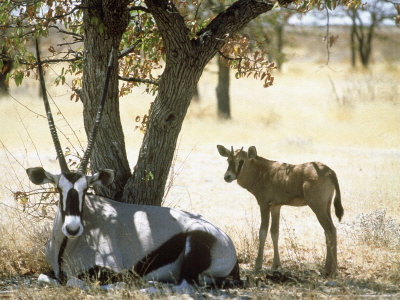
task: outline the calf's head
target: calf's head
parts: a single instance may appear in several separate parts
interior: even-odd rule
[[[73,172],[67,171],[57,175],[47,172],[41,167],[34,168],[28,168],[26,171],[31,182],[38,185],[49,183],[53,184],[57,189],[60,195],[59,206],[59,210],[61,214],[63,223],[62,227],[62,231],[65,236],[69,238],[74,238],[80,236],[83,232],[84,228],[82,222],[82,213],[85,196],[88,188],[93,185],[102,185],[106,186],[112,183],[114,179],[114,171],[109,169],[102,170],[91,176],[78,172]]]
[[[235,151],[234,151],[232,146],[230,150],[221,145],[217,145],[217,148],[220,155],[227,158],[228,164],[228,168],[225,173],[224,178],[226,182],[231,182],[237,179],[242,170],[243,164],[247,161],[253,159],[257,156],[257,152],[255,146],[249,147],[248,152],[243,151],[243,147]]]

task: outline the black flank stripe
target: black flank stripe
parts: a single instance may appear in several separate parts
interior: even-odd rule
[[[186,280],[190,283],[198,283],[199,275],[204,271],[209,268],[212,262],[211,250],[216,240],[214,236],[207,232],[203,231],[193,231],[188,234],[190,237],[190,249],[189,253],[185,253],[185,255],[182,267],[181,278]]]
[[[134,267],[134,271],[140,276],[144,276],[149,273],[175,261],[184,250],[186,237],[186,233],[179,233],[167,241],[158,248],[151,253],[147,255],[138,262]]]

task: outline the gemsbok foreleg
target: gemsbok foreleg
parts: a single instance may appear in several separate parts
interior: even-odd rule
[[[271,236],[273,243],[274,252],[273,265],[273,269],[278,269],[281,265],[279,254],[278,244],[279,236],[279,232],[280,212],[281,206],[275,206],[271,208]]]
[[[265,205],[260,205],[261,221],[261,223],[259,231],[259,243],[258,252],[256,260],[254,269],[256,270],[254,271],[259,271],[262,267],[264,253],[264,249],[267,235],[268,231],[270,214],[270,207]]]

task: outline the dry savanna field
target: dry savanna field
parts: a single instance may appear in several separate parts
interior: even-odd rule
[[[214,60],[205,70],[199,84],[200,102],[191,104],[181,132],[164,205],[202,214],[229,234],[235,243],[240,261],[242,279],[248,281],[245,288],[226,290],[199,289],[194,298],[236,297],[289,299],[296,298],[353,298],[370,297],[399,299],[400,295],[400,41],[398,29],[382,29],[374,43],[372,67],[368,70],[350,68],[347,32],[336,28],[339,39],[331,50],[329,64],[322,39],[325,29],[293,29],[287,37],[291,40],[285,49],[289,61],[284,66],[282,72],[275,72],[275,85],[264,90],[261,82],[251,79],[235,79],[232,71],[231,89],[232,120],[217,120],[215,88],[217,80],[217,68]],[[57,172],[58,166],[46,120],[34,113],[44,114],[43,104],[38,93],[38,82],[28,78],[20,88],[12,85],[10,92],[14,99],[7,97],[0,100],[1,139],[0,164],[0,297],[21,298],[143,298],[182,298],[163,288],[151,295],[140,290],[145,284],[133,283],[106,293],[95,284],[87,291],[62,287],[40,287],[35,284],[38,274],[50,270],[44,259],[44,248],[48,233],[43,229],[51,220],[38,221],[29,217],[23,210],[23,198],[17,205],[12,192],[36,189],[28,181],[24,168],[42,165],[50,171]],[[260,216],[256,200],[235,182],[228,184],[222,179],[228,163],[217,152],[216,144],[237,148],[255,145],[260,155],[266,158],[293,163],[320,161],[334,169],[338,176],[345,213],[341,223],[334,217],[338,238],[338,275],[336,279],[328,279],[321,276],[325,257],[325,235],[314,214],[308,207],[283,207],[281,212],[280,249],[283,280],[271,280],[271,268],[273,255],[271,239],[268,235],[262,273],[252,272],[257,249],[257,239]],[[60,138],[63,146],[86,144],[80,103],[70,102],[68,86],[56,87],[52,82],[61,66],[54,66],[46,75],[49,92],[62,113],[56,116],[57,127],[65,134]],[[130,95],[120,99],[122,119],[130,165],[134,168],[143,135],[139,130],[135,130],[135,117],[146,113],[153,98],[138,88]],[[31,197],[26,205],[39,198]]]

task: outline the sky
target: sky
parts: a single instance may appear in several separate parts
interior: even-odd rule
[[[315,11],[310,12],[299,17],[299,15],[293,15],[289,20],[289,25],[318,26],[326,26],[327,22],[326,11]],[[347,16],[343,9],[338,8],[332,11],[329,11],[329,25],[351,25],[351,18]],[[393,4],[400,4],[400,0],[390,0],[391,3],[381,0],[371,0],[367,1],[364,1],[368,4],[367,2],[372,3],[371,1],[379,1],[379,5],[384,7],[386,12],[396,14],[396,10]],[[367,25],[370,23],[370,14],[366,11],[361,12],[361,18],[364,24]],[[393,17],[392,19],[388,19],[383,22],[383,25],[388,26],[395,26],[395,21]]]

